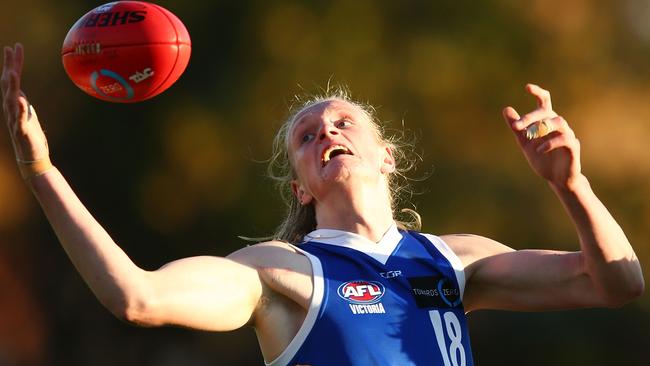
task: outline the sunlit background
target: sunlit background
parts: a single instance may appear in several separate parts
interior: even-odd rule
[[[577,249],[576,233],[552,191],[530,171],[499,111],[508,104],[525,113],[536,105],[524,91],[525,82],[535,82],[552,91],[555,109],[569,121],[583,145],[583,169],[595,190],[624,228],[648,273],[650,261],[648,242],[650,218],[650,101],[650,0],[594,1],[582,0],[490,1],[159,1],[185,22],[193,41],[192,57],[185,73],[171,89],[149,101],[131,105],[105,103],[85,95],[68,80],[60,61],[60,46],[70,26],[82,15],[103,2],[80,1],[2,0],[0,19],[0,44],[23,43],[27,52],[23,86],[48,132],[53,160],[88,207],[138,265],[152,270],[171,260],[192,255],[224,255],[247,244],[236,236],[266,236],[277,226],[284,209],[264,171],[273,134],[286,115],[294,95],[317,91],[330,83],[346,84],[358,100],[371,102],[389,126],[407,131],[423,160],[411,176],[429,178],[413,183],[416,193],[411,200],[424,219],[424,231],[435,233],[469,232],[484,235],[518,248]],[[142,329],[119,322],[103,309],[68,261],[16,168],[9,138],[0,133],[0,365],[186,365],[263,365],[253,329],[220,334],[172,328]],[[646,365],[650,356],[650,295],[619,309],[543,313],[477,312],[469,315],[474,355],[477,365]]]

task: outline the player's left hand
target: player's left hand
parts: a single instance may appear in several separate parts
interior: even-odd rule
[[[547,180],[550,184],[559,188],[569,188],[581,176],[580,147],[579,141],[565,119],[553,111],[550,92],[534,84],[526,84],[526,91],[537,99],[537,108],[521,117],[513,107],[505,107],[502,114],[515,135],[516,139],[531,167],[538,175]],[[546,126],[540,125],[542,120]]]
[[[49,156],[49,150],[46,138],[35,111],[26,98],[20,87],[21,75],[24,59],[24,53],[22,44],[18,43],[13,47],[4,47],[4,59],[0,84],[2,94],[3,110],[19,169],[23,178],[27,180],[35,176],[41,175],[52,168]]]

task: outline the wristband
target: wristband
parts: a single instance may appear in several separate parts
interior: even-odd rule
[[[49,158],[50,157],[46,157],[41,159],[33,160],[28,161],[26,160],[17,159],[19,170],[23,180],[28,180],[34,177],[39,176],[54,168],[54,167]]]

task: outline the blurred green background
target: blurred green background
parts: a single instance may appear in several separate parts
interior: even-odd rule
[[[415,139],[423,161],[412,176],[430,178],[413,184],[418,193],[411,198],[424,220],[424,231],[435,233],[469,232],[488,236],[517,248],[577,248],[577,236],[560,205],[546,185],[530,171],[499,111],[507,104],[524,113],[534,108],[534,100],[524,92],[525,82],[534,82],[552,91],[555,109],[569,121],[583,145],[583,169],[595,190],[626,231],[647,271],[650,255],[647,243],[650,220],[650,149],[646,141],[650,133],[650,0],[594,1],[364,1],[159,1],[184,21],[194,42],[188,70],[172,88],[152,100],[132,105],[108,104],[85,95],[68,80],[60,61],[60,46],[70,26],[83,14],[102,3],[89,1],[1,0],[0,44],[23,43],[27,52],[23,86],[47,131],[54,161],[95,216],[139,266],[152,270],[171,260],[192,255],[224,255],[247,244],[236,237],[270,235],[284,210],[260,160],[268,158],[272,136],[282,121],[294,95],[317,90],[329,82],[347,84],[357,98],[375,105],[381,119]],[[263,365],[252,329],[223,334],[172,328],[144,329],[121,323],[101,307],[70,264],[31,195],[19,177],[7,133],[0,134],[0,365]],[[650,296],[646,295],[623,308],[530,314],[486,311],[469,314],[474,355],[477,365],[647,365],[650,354]]]

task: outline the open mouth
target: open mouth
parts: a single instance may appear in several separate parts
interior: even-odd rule
[[[333,158],[340,155],[353,155],[351,151],[346,147],[342,145],[332,145],[323,152],[323,155],[321,161],[322,166],[324,166]]]

